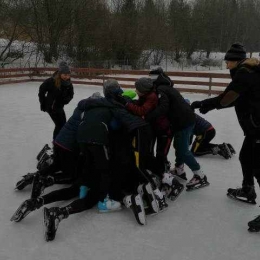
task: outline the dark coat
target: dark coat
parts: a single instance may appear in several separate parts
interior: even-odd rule
[[[229,91],[233,91],[239,94],[239,97],[227,107],[233,107],[234,105],[237,116],[240,125],[246,136],[260,136],[260,67],[258,63],[255,59],[247,59],[242,62],[234,69],[230,70],[230,73],[232,80],[223,93],[216,97],[202,101],[202,108],[206,108],[208,111],[214,109],[222,109],[226,107],[222,107],[220,103],[222,99]]]
[[[125,109],[125,107],[113,100],[108,100],[105,98],[101,98],[99,99],[93,99],[88,102],[84,104],[85,108],[85,110],[88,110],[97,107],[105,107],[110,108],[111,113],[112,112],[113,116],[118,122],[120,124],[129,132],[131,132],[139,128],[140,127],[148,125],[148,123],[144,120],[138,116],[132,114]]]
[[[147,115],[146,119],[150,121],[155,119],[163,115],[167,115],[170,122],[173,133],[180,131],[195,123],[195,115],[190,106],[184,99],[180,93],[173,87],[173,83],[166,74],[161,74],[155,82],[154,82],[159,99],[159,103],[156,109]]]
[[[55,81],[54,79],[55,75],[54,73],[54,77],[49,78],[44,81],[40,86],[38,95],[41,106],[42,107],[44,111],[50,112],[61,109],[73,99],[74,93],[73,86],[71,82],[61,82],[61,86],[58,89],[55,85]]]

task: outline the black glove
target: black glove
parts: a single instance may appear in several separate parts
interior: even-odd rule
[[[46,112],[46,109],[44,104],[42,103],[41,102],[40,107],[41,111]]]
[[[201,114],[205,114],[214,109],[216,109],[214,107],[206,106],[202,106],[199,110]]]
[[[201,108],[202,106],[202,102],[200,101],[195,101],[191,104],[191,108],[194,110],[198,108]]]

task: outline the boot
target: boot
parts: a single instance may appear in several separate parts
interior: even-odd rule
[[[45,207],[44,206],[43,212],[44,214],[45,238],[46,241],[51,241],[55,239],[57,229],[59,224],[62,219],[68,218],[69,214],[69,213],[66,207],[62,208],[57,207],[53,207],[49,209]]]
[[[23,202],[19,207],[11,218],[10,221],[19,222],[23,219],[30,213],[35,210],[40,208],[44,203],[43,198],[40,197],[36,199],[35,198],[31,199],[29,199]]]
[[[251,204],[256,204],[256,202],[255,200],[257,196],[255,192],[254,186],[243,186],[242,188],[238,188],[234,189],[233,188],[229,188],[227,192],[227,196],[233,199],[237,200]]]

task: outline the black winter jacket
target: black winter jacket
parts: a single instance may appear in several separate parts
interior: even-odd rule
[[[140,117],[132,114],[125,109],[125,107],[118,103],[114,100],[109,100],[105,98],[102,98],[98,99],[93,99],[83,105],[85,105],[85,110],[87,110],[98,107],[105,107],[110,108],[111,113],[112,113],[114,118],[129,132],[131,132],[135,130],[140,127],[148,125],[148,123]]]
[[[48,112],[56,111],[57,110],[61,109],[73,99],[74,93],[73,86],[71,82],[61,82],[61,87],[59,88],[56,87],[54,78],[56,74],[54,74],[54,76],[45,80],[40,86],[38,95],[41,106]]]
[[[223,93],[216,97],[202,101],[202,107],[209,107],[209,110],[214,109],[220,109],[227,108],[221,106],[220,102],[225,95],[231,90],[239,94],[239,97],[232,103],[228,107],[234,106],[237,116],[240,125],[246,136],[260,136],[260,66],[258,61],[254,59],[247,59],[242,62],[234,69],[230,70],[230,73],[232,80]]]
[[[159,103],[157,108],[147,115],[146,118],[148,121],[152,121],[159,117],[159,116],[166,115],[170,121],[173,133],[180,131],[195,123],[195,115],[189,104],[187,103],[177,89],[173,88],[173,83],[167,75],[161,74],[154,83],[156,87],[157,95],[158,93]]]

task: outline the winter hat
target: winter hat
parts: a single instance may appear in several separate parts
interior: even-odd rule
[[[185,100],[190,106],[191,103],[189,99],[185,99]]]
[[[70,74],[71,72],[69,67],[66,62],[63,61],[59,63],[59,69],[58,70],[60,74]]]
[[[224,60],[231,61],[240,61],[246,58],[246,51],[243,45],[239,43],[234,43],[230,48],[225,55]]]
[[[127,97],[131,99],[134,99],[136,96],[136,92],[133,90],[125,90],[122,94],[122,96]]]
[[[153,81],[149,78],[147,78],[143,77],[139,79],[135,82],[136,91],[137,90],[141,93],[147,93],[152,91],[154,87],[153,85]]]
[[[157,79],[159,75],[163,74],[163,69],[161,67],[157,67],[159,68],[154,69],[149,72],[149,75],[152,80],[156,80]]]
[[[107,98],[111,98],[115,97],[115,96],[123,93],[123,91],[120,86],[117,80],[113,79],[109,79],[105,81],[103,85],[103,92],[105,97]]]
[[[93,93],[90,97],[90,98],[95,99],[103,98],[102,97],[100,93],[100,92],[97,92]]]

